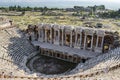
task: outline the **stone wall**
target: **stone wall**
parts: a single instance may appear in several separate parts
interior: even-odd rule
[[[28,36],[31,41],[35,41],[44,42],[57,45],[63,46],[67,46],[73,48],[77,48],[87,50],[93,51],[98,53],[102,53],[106,51],[103,50],[107,50],[105,48],[105,46],[107,46],[109,51],[112,47],[110,46],[105,45],[104,47],[105,41],[104,43],[105,36],[109,36],[114,37],[114,32],[112,31],[108,31],[101,29],[90,28],[82,27],[65,26],[54,24],[40,24],[38,25],[32,25],[28,27],[27,32],[29,36]],[[111,36],[112,35],[107,33],[113,33],[113,35]],[[110,45],[114,45],[112,44],[107,44]]]

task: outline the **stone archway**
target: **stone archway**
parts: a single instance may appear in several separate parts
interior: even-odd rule
[[[108,50],[110,50],[112,48],[114,40],[113,36],[109,35],[107,35],[105,36],[104,37],[103,50],[104,53],[108,52]]]
[[[70,46],[70,39],[71,35],[70,34],[66,34],[65,44],[66,43],[65,45],[67,46]]]

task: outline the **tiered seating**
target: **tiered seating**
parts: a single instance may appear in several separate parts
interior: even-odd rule
[[[1,52],[0,57],[7,59],[11,61],[15,61],[13,62],[16,63],[20,64],[20,62],[24,59],[22,58],[26,55],[30,55],[29,54],[35,51],[34,47],[30,44],[21,32],[16,28],[8,28],[10,29],[2,30],[0,32],[1,32],[0,37],[1,38],[0,41],[1,42],[0,45]]]
[[[19,66],[18,66],[22,61],[24,57],[30,54],[35,51],[34,47],[30,44],[29,43],[21,32],[18,31],[17,28],[9,28],[11,29],[1,30],[0,33],[0,74],[4,75],[13,76],[17,76],[20,78],[13,79],[16,80],[34,80],[39,80],[37,79],[33,79],[34,77],[34,73],[33,75],[25,72],[26,71],[20,70]],[[70,78],[61,78],[61,80],[65,80],[64,79],[68,80],[77,79],[75,80],[80,79],[80,75],[85,76],[83,75],[91,74],[97,72],[101,72],[101,71],[105,72],[105,73],[109,71],[109,69],[117,65],[120,65],[120,48],[115,48],[117,49],[112,50],[107,53],[104,54],[97,57],[95,57],[89,60],[84,63],[80,63],[76,68],[69,72],[62,74],[58,75],[46,76],[49,77],[56,77],[60,76],[67,77],[65,76],[69,77],[70,75]],[[33,77],[31,78],[26,78],[22,79],[18,76],[26,77]],[[7,80],[3,78],[0,78],[0,79],[5,80]],[[43,79],[44,80],[48,78]],[[17,63],[18,65],[16,65]],[[43,76],[44,78],[44,75]],[[74,77],[75,76],[77,77]]]
[[[114,50],[110,52],[99,56],[95,58],[89,59],[91,60],[86,61],[86,63],[84,63],[80,64],[76,67],[77,68],[72,71],[71,70],[71,74],[79,73],[76,75],[80,75],[84,74],[82,75],[92,73],[99,71],[107,72],[109,69],[117,65],[120,65],[120,48],[117,48],[115,49]]]
[[[0,31],[0,57],[4,57],[5,59],[9,59],[11,57],[7,55],[9,55],[7,52],[8,45],[10,44],[9,38],[11,37],[7,34],[6,33],[5,31]]]

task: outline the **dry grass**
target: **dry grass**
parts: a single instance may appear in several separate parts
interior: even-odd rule
[[[26,12],[24,16],[9,16],[9,18],[13,20],[15,23],[19,25],[20,29],[26,29],[28,24],[32,24],[47,23],[54,23],[64,25],[69,25],[78,26],[82,26],[83,22],[84,21],[81,21],[80,17],[71,16],[67,15],[72,13],[64,12],[63,11],[64,16],[42,16],[40,12]],[[116,22],[114,21],[119,22],[120,22],[120,20],[116,20],[110,21],[112,20],[108,19],[94,20],[92,19],[88,21],[92,21],[93,20],[95,25],[97,23],[99,22],[104,23],[102,24],[111,26],[111,30],[116,30],[120,32],[120,30],[119,26],[118,26],[112,23],[114,22],[112,21]]]

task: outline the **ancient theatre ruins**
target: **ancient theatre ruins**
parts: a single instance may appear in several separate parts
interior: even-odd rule
[[[112,49],[113,49],[118,46],[117,45],[116,42],[118,41],[118,37],[117,35],[118,33],[114,31],[101,29],[95,28],[81,27],[65,26],[54,24],[42,24],[44,23],[37,25],[29,25],[27,31],[27,36],[29,40],[30,40],[32,44],[38,48],[42,56],[43,55],[53,57],[64,60],[76,63],[83,61],[85,61],[87,59],[100,55],[101,53],[105,53]]]

